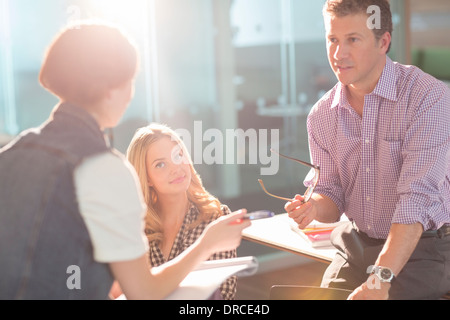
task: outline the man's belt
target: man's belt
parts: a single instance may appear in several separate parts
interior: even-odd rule
[[[443,226],[437,230],[431,230],[423,232],[422,237],[423,238],[431,237],[435,237],[442,238],[447,236],[450,235],[450,225],[445,225]]]

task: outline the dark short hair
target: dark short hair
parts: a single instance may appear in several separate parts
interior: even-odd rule
[[[107,90],[119,87],[135,77],[138,66],[138,53],[136,47],[124,33],[117,28],[106,24],[84,22],[66,28],[58,34],[49,47],[46,53],[39,77],[39,81],[43,87],[61,99],[74,103],[95,103],[103,97]]]
[[[366,12],[370,6],[374,5],[380,7],[381,20],[381,24],[380,28],[374,28],[373,31],[377,40],[378,40],[388,31],[392,37],[393,30],[392,13],[391,14],[390,4],[388,0],[328,0],[325,4],[323,10],[324,15],[328,14],[340,17],[357,14],[363,13],[370,17],[371,13]],[[388,52],[390,49],[389,45]]]

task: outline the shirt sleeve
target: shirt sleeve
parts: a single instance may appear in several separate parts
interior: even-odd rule
[[[105,153],[85,160],[75,171],[74,177],[80,212],[85,222],[92,241],[94,252],[94,260],[105,263],[136,259],[146,253],[148,246],[144,231],[145,224],[144,220],[146,209],[135,171],[125,159],[111,153]]]
[[[342,213],[345,211],[345,206],[344,201],[345,197],[341,182],[339,170],[332,157],[325,147],[323,142],[319,138],[322,134],[320,124],[323,122],[315,118],[321,116],[313,110],[308,117],[307,121],[308,139],[310,151],[310,155],[312,163],[320,166],[320,178],[314,192],[315,193],[325,196],[331,199],[338,208],[339,212]],[[314,177],[314,170],[313,168],[306,177],[304,181],[305,186],[309,186],[312,182],[312,178]],[[317,110],[318,105],[314,106]]]
[[[437,85],[430,90],[422,101],[408,130],[402,146],[403,158],[403,163],[398,185],[398,191],[400,198],[396,208],[392,222],[402,224],[421,223],[426,231],[437,229],[449,220],[448,213],[450,209],[450,182],[449,178],[450,140],[450,114],[449,110],[450,102],[450,91],[442,86]]]

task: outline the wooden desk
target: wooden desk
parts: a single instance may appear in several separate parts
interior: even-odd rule
[[[271,218],[252,221],[252,225],[243,231],[243,239],[271,247],[307,257],[325,263],[330,263],[334,256],[337,250],[333,247],[313,248],[307,241],[302,238],[292,230],[288,222],[290,218],[288,217],[287,213],[283,214],[278,214]]]

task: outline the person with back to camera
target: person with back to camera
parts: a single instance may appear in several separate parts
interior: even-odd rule
[[[0,299],[107,299],[114,279],[118,282],[127,299],[163,299],[173,292],[190,271],[216,252],[236,249],[241,240],[241,231],[251,223],[243,219],[244,210],[220,218],[209,224],[192,246],[162,267],[150,269],[148,261],[148,245],[144,230],[145,205],[136,173],[124,156],[111,149],[104,138],[102,129],[115,127],[132,99],[138,64],[138,52],[128,37],[115,27],[98,23],[81,23],[64,29],[54,40],[47,51],[40,74],[40,84],[60,99],[47,121],[38,128],[27,130],[0,151],[0,266]],[[72,270],[78,270],[80,284],[70,277]]]
[[[230,214],[230,210],[227,206],[223,205],[204,188],[200,177],[196,171],[184,143],[172,129],[165,125],[154,123],[137,130],[128,148],[127,155],[128,160],[134,167],[138,175],[147,207],[146,224],[146,231],[150,248],[149,253],[151,266],[158,266],[176,257],[193,244],[202,233],[207,225],[221,216]],[[234,299],[236,291],[236,275],[226,280],[212,298],[230,300]],[[215,253],[209,260],[225,259],[236,257],[236,250]]]
[[[313,220],[328,222],[337,221],[344,212],[349,219],[349,223],[335,229],[332,235],[332,241],[338,252],[323,276],[322,286],[353,290],[348,299],[438,299],[450,290],[450,94],[446,85],[413,66],[408,66],[393,62],[387,55],[391,45],[392,19],[389,2],[385,0],[328,0],[324,7],[328,60],[339,82],[311,110],[307,122],[311,159],[314,164],[320,166],[320,178],[311,201],[303,204],[299,195],[285,205],[286,210],[302,229]]]

